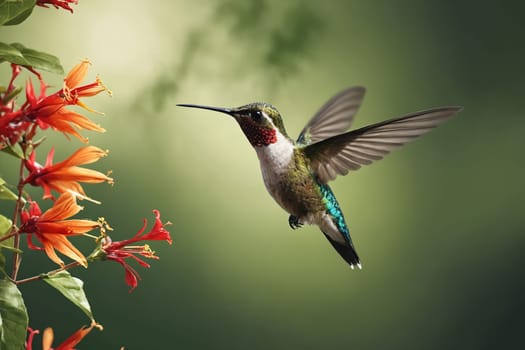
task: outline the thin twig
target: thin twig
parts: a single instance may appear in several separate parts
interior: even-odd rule
[[[26,283],[52,276],[62,271],[78,266],[80,266],[80,263],[75,261],[56,269],[43,274],[37,275],[31,277],[16,281],[15,282],[17,285]]]
[[[23,201],[22,197],[24,185],[23,179],[24,167],[24,159],[22,159],[20,164],[18,190],[18,197],[16,202],[15,209],[13,214],[12,227],[10,234],[14,234],[14,243],[13,245],[15,249],[13,256],[13,271],[11,276],[12,280],[16,280],[19,269],[20,263],[20,255],[19,251],[20,241],[20,233],[17,228],[17,222],[22,209]],[[26,146],[25,148],[25,142],[23,141],[22,149],[25,155]]]
[[[13,230],[8,234],[0,238],[0,243],[16,235],[18,231],[15,227],[15,230]]]

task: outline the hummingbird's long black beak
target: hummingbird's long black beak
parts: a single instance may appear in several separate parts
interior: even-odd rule
[[[193,108],[196,108],[210,110],[223,113],[230,115],[232,114],[232,110],[227,108],[223,108],[217,107],[208,106],[189,104],[177,104],[177,106]]]

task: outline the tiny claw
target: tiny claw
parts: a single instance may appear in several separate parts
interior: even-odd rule
[[[300,228],[303,224],[299,222],[299,221],[298,217],[294,216],[295,215],[290,215],[289,218],[289,225],[292,229],[296,230],[294,229]]]

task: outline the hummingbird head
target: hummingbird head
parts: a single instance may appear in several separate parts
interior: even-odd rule
[[[237,121],[248,140],[253,147],[264,147],[277,142],[277,133],[287,136],[281,116],[277,109],[270,104],[257,102],[234,108],[225,108],[206,106],[187,104],[178,104],[178,106],[205,109],[219,112],[230,115]]]

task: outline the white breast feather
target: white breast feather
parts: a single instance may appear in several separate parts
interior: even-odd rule
[[[259,147],[255,147],[255,149],[259,159],[264,182],[269,193],[281,204],[277,191],[277,185],[288,168],[293,156],[294,147],[291,141],[284,136],[277,130],[277,142],[274,143],[267,146]]]

